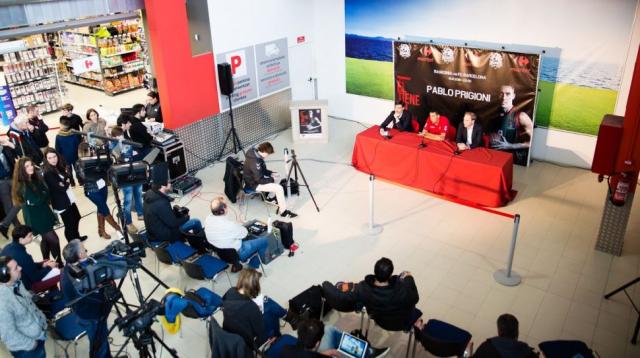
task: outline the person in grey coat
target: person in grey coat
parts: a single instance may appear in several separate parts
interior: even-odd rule
[[[21,269],[15,260],[8,256],[0,256],[0,263],[0,309],[0,339],[15,358],[44,358],[46,355],[44,346],[47,324],[45,315],[41,312],[32,300],[32,294],[21,284]]]

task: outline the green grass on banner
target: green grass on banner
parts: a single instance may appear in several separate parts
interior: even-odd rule
[[[394,98],[393,71],[393,63],[389,62],[368,60],[350,58],[346,57],[346,81],[347,93],[372,97],[393,100]]]

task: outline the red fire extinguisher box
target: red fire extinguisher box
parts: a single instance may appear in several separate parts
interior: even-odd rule
[[[605,175],[612,175],[615,171],[615,167],[621,141],[622,141],[623,131],[623,117],[614,115],[605,115],[599,128],[598,136],[594,155],[592,163],[591,171],[598,174]]]

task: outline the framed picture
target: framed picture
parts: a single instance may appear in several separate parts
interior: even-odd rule
[[[291,111],[292,129],[293,138],[294,142],[309,142],[324,143],[328,142],[328,102],[326,101],[292,101],[290,107]]]

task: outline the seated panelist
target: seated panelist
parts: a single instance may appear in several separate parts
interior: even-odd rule
[[[404,102],[400,101],[395,103],[394,110],[390,112],[390,113],[380,126],[380,130],[387,130],[389,124],[393,123],[393,128],[401,131],[405,131],[409,132],[413,131],[411,120],[411,116],[409,112],[404,110]]]
[[[463,121],[459,124],[456,138],[456,142],[458,150],[461,151],[467,150],[479,147],[482,145],[482,132],[483,134],[482,126],[476,122],[477,117],[475,113],[471,112],[467,112],[464,114]]]
[[[447,117],[441,115],[436,111],[430,111],[426,122],[421,132],[417,134],[425,137],[425,138],[434,140],[441,141],[445,140],[448,130],[450,126],[450,123]]]

